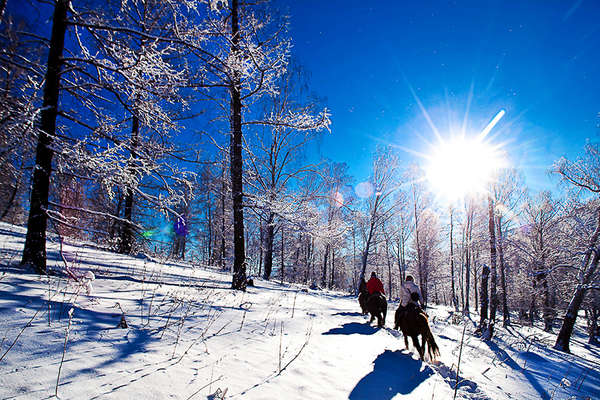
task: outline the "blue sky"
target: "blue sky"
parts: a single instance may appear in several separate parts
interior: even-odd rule
[[[377,144],[390,144],[423,153],[428,153],[428,142],[433,142],[435,137],[415,99],[419,98],[443,137],[462,124],[471,92],[467,131],[478,132],[503,108],[507,113],[492,132],[494,142],[504,143],[512,165],[523,169],[528,185],[535,190],[552,188],[556,182],[545,174],[553,161],[562,156],[575,157],[581,152],[587,138],[596,140],[599,129],[600,91],[600,3],[592,0],[557,1],[438,1],[274,0],[275,5],[291,16],[291,33],[294,44],[293,54],[311,72],[311,89],[324,98],[333,115],[332,133],[319,142],[317,151],[336,162],[348,162],[351,174],[359,181],[368,178],[371,154]],[[403,151],[403,158],[408,162],[416,157],[409,151]]]

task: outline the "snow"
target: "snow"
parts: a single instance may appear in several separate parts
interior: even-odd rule
[[[413,347],[405,351],[402,335],[392,329],[395,303],[389,305],[385,329],[369,325],[354,297],[335,292],[306,290],[303,286],[283,285],[256,279],[246,293],[230,290],[230,275],[215,269],[195,267],[187,264],[128,257],[106,252],[81,244],[65,244],[64,250],[73,257],[69,269],[84,278],[78,282],[63,276],[64,265],[56,243],[48,243],[49,265],[58,275],[43,277],[22,271],[18,265],[24,240],[24,229],[0,223],[0,358],[0,399],[48,398],[54,396],[71,309],[73,314],[57,392],[60,398],[85,399],[111,398],[178,399],[236,398],[251,399],[401,399],[452,399],[464,323],[453,324],[450,309],[437,305],[428,310],[433,333],[441,351],[440,360],[420,362]],[[554,336],[534,327],[497,328],[497,337],[488,343],[474,336],[475,324],[467,319],[460,367],[457,399],[600,399],[600,348],[587,345],[580,326],[575,333],[571,356],[551,349]],[[119,328],[123,315],[128,328]]]

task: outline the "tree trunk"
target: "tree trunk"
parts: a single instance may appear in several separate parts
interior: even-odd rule
[[[504,250],[504,239],[502,229],[502,219],[499,215],[497,218],[497,231],[498,235],[497,239],[498,252],[500,268],[501,278],[502,305],[503,319],[503,326],[506,327],[510,325],[510,314],[508,309],[507,296],[507,289],[505,273]]]
[[[578,313],[582,304],[586,290],[585,286],[590,283],[593,276],[597,269],[600,258],[600,248],[597,247],[598,238],[600,234],[600,210],[597,210],[597,223],[595,231],[590,239],[590,243],[585,255],[579,275],[579,283],[568,306],[562,325],[554,346],[555,349],[566,352],[570,352],[569,344]]]
[[[207,259],[210,266],[213,264],[212,255],[212,215],[210,195],[210,191],[207,187],[207,194],[206,192],[207,198],[207,257],[205,257],[205,263]]]
[[[40,130],[36,150],[36,159],[33,176],[26,239],[21,264],[34,266],[38,273],[42,274],[46,273],[46,238],[48,199],[53,153],[52,146],[53,138],[56,132],[56,120],[58,112],[58,104],[60,92],[60,74],[63,63],[62,58],[67,23],[66,18],[70,0],[57,0],[55,4],[52,28],[43,95]]]
[[[306,252],[306,256],[305,275],[304,284],[307,285],[309,281],[310,277],[310,274],[312,266],[312,248],[314,245],[314,237],[312,237],[310,241],[307,241]]]
[[[480,293],[480,318],[479,329],[481,329],[482,333],[487,330],[488,310],[488,281],[490,272],[490,268],[484,264],[482,271]]]
[[[283,284],[284,280],[284,268],[285,264],[284,249],[284,229],[282,225],[281,230],[281,269],[280,273],[281,277],[281,284]]]
[[[121,232],[119,253],[124,254],[131,254],[133,247],[134,239],[133,213],[134,197],[133,189],[129,186],[128,186],[125,193],[124,218],[126,221]],[[137,152],[139,144],[139,118],[134,114],[132,121],[131,150],[130,148],[130,173],[133,174],[135,172],[133,163],[137,157]]]
[[[120,237],[120,231],[121,221],[119,221],[115,219],[112,223],[111,226],[109,233],[109,238],[114,239],[116,235]],[[118,192],[117,199],[117,204],[114,216],[118,218],[122,217],[121,216],[121,207],[123,200],[123,195],[121,190],[117,188]]]
[[[569,345],[571,336],[573,331],[576,319],[585,295],[585,290],[579,285],[572,298],[568,306],[561,329],[557,337],[554,347],[554,349],[570,353],[570,349]]]
[[[246,268],[245,257],[243,201],[243,171],[242,148],[242,124],[241,120],[242,112],[240,71],[233,71],[233,76],[230,85],[230,93],[231,97],[230,106],[231,115],[230,117],[231,129],[230,152],[230,167],[232,194],[233,210],[234,240],[234,260],[233,267],[232,288],[245,291],[246,287]],[[231,54],[239,54],[239,49],[240,36],[239,29],[239,4],[238,0],[232,0],[231,7]]]
[[[302,235],[300,234],[298,238],[298,240],[296,244],[296,249],[293,266],[293,276],[291,281],[295,283],[296,282],[298,281],[297,277],[300,258],[300,249],[302,241]]]
[[[455,289],[455,279],[454,264],[453,241],[453,208],[450,211],[450,256],[451,278],[451,287],[452,303],[456,312],[459,312],[458,301]]]
[[[330,282],[329,287],[330,289],[333,288],[334,284],[335,272],[335,247],[332,246],[331,249],[331,265]]]
[[[385,242],[386,246],[386,255],[388,270],[388,296],[391,300],[392,296],[392,263],[389,250],[390,243],[387,237]]]
[[[9,212],[12,207],[15,198],[19,188],[19,182],[18,177],[15,181],[11,194],[5,208],[0,217],[0,220],[3,220]]]
[[[544,331],[548,332],[552,332],[553,322],[553,311],[551,307],[550,300],[550,296],[547,277],[547,273],[545,271],[539,275],[542,281],[543,305]]]
[[[490,271],[491,275],[490,288],[490,315],[488,327],[488,340],[493,337],[498,302],[497,293],[497,261],[495,225],[495,206],[491,196],[488,195],[488,223],[490,247]]]
[[[221,269],[225,270],[226,251],[225,224],[225,199],[226,193],[225,168],[225,164],[223,164],[222,176],[221,183],[221,248],[220,255]]]
[[[358,282],[360,283],[365,277],[366,270],[369,252],[373,234],[374,226],[374,218],[372,218],[369,233],[367,237],[367,240],[365,244],[365,249],[362,256],[362,264],[359,278]],[[355,294],[358,294],[359,288],[358,285],[355,289]]]
[[[265,243],[264,266],[264,279],[269,280],[272,272],[273,263],[274,241],[274,234],[275,236],[274,227],[274,214],[270,213],[268,218],[266,222]]]
[[[466,249],[465,272],[465,282],[464,287],[465,289],[463,314],[470,317],[470,278],[471,270],[472,250],[471,245],[472,247],[472,214],[469,212],[468,220],[467,225],[468,226],[467,230]],[[475,303],[477,307],[477,299]],[[476,294],[476,287],[475,292]]]
[[[594,345],[600,344],[597,337],[599,333],[599,329],[597,319],[598,321],[599,311],[597,307],[592,306],[585,310],[586,320],[587,318],[588,338],[588,343]]]
[[[263,246],[264,240],[263,223],[261,219],[260,221],[260,234],[259,259],[258,272],[258,276],[261,276],[262,272],[263,258]]]
[[[543,233],[543,229],[540,225],[539,237],[539,241],[541,254],[541,264],[536,272],[536,276],[539,282],[541,282],[542,292],[543,309],[544,329],[547,332],[552,332],[553,317],[553,313],[550,307],[550,297],[548,285],[546,266],[544,237]]]
[[[477,268],[476,263],[474,266],[473,275],[474,293],[475,297],[474,301],[475,307],[475,311],[478,312],[479,305],[480,303],[478,297],[479,296],[479,292],[477,284],[478,280],[477,279]],[[475,261],[478,262],[478,261],[479,260]]]
[[[321,287],[324,288],[326,287],[326,276],[328,259],[330,246],[331,245],[327,244],[324,251],[324,257],[322,273],[321,280]]]
[[[530,295],[530,302],[529,315],[530,325],[533,326],[535,321],[535,317],[537,312],[536,309],[537,285],[536,278],[537,280],[536,276],[532,277],[532,289]]]

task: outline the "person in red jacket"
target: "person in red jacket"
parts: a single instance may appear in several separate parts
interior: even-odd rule
[[[373,271],[369,280],[367,283],[367,289],[370,295],[371,295],[376,292],[378,292],[382,294],[385,294],[383,285],[381,281],[377,277],[375,272]]]

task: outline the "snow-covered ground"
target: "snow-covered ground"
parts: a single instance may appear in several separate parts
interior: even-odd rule
[[[436,362],[420,362],[412,347],[406,352],[401,335],[391,329],[396,304],[390,304],[385,329],[376,329],[360,314],[357,299],[340,293],[307,290],[302,287],[255,280],[256,286],[244,293],[230,290],[230,275],[215,270],[122,256],[83,246],[65,245],[63,253],[73,275],[84,277],[91,270],[96,278],[89,284],[58,276],[42,277],[21,271],[18,264],[24,240],[24,229],[0,223],[0,398],[45,399],[55,395],[59,373],[58,397],[67,399],[134,398],[218,399],[223,398],[266,399],[449,399],[453,397],[464,323],[454,324],[448,309],[434,306],[427,311],[442,357]],[[588,346],[579,328],[572,344],[573,356],[551,350],[554,337],[536,328],[516,327],[506,330],[499,328],[495,340],[486,343],[473,335],[474,324],[467,320],[462,350],[457,399],[600,399],[600,348]],[[65,271],[58,244],[50,244],[48,254],[52,269]],[[128,327],[120,327],[123,317]]]

